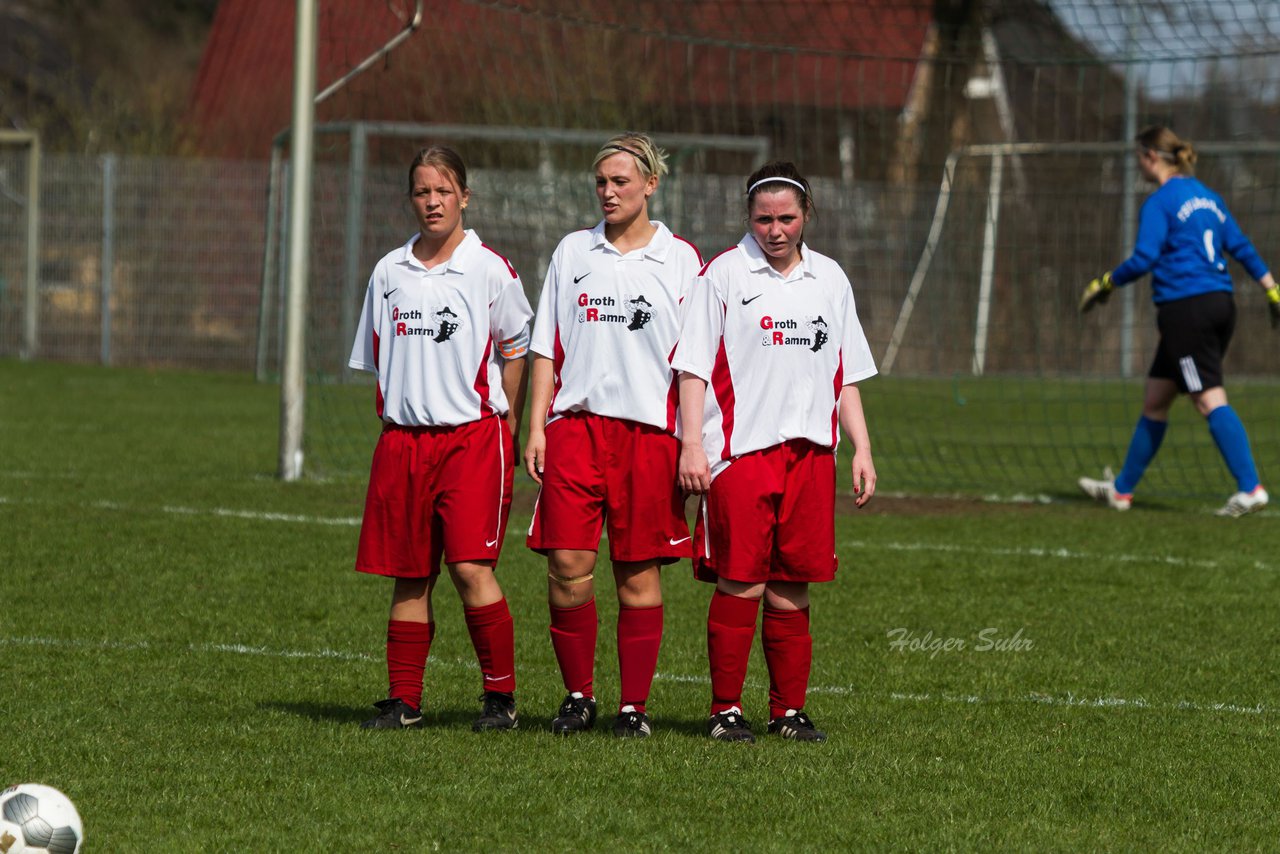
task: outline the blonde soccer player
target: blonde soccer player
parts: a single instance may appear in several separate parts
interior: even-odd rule
[[[1171,406],[1181,392],[1188,395],[1203,418],[1238,489],[1217,512],[1218,516],[1239,517],[1263,509],[1270,498],[1261,484],[1245,427],[1226,397],[1222,363],[1235,328],[1236,310],[1226,255],[1232,255],[1265,290],[1273,327],[1280,323],[1280,288],[1251,243],[1233,219],[1222,198],[1193,176],[1197,156],[1193,146],[1165,127],[1154,126],[1137,135],[1135,156],[1142,176],[1158,188],[1142,205],[1135,251],[1121,265],[1089,283],[1081,299],[1080,310],[1085,313],[1108,298],[1114,287],[1124,286],[1150,272],[1160,338],[1146,381],[1142,410],[1118,477],[1079,478],[1083,492],[1117,510],[1129,510],[1137,484],[1162,444]]]
[[[409,167],[409,197],[419,230],[408,242],[380,259],[371,276],[349,365],[376,373],[376,411],[384,426],[374,451],[355,569],[394,579],[386,645],[389,692],[365,728],[396,729],[422,726],[423,673],[435,630],[432,594],[443,561],[462,602],[466,623],[482,673],[482,712],[472,726],[477,731],[516,728],[513,622],[494,570],[502,548],[511,497],[516,440],[525,389],[526,353],[532,312],[515,269],[462,223],[471,196],[464,162],[454,150],[438,145],[420,150]]]
[[[660,567],[691,554],[683,495],[677,486],[677,395],[669,358],[678,336],[679,305],[702,263],[695,247],[649,217],[648,202],[667,170],[665,153],[644,133],[625,133],[607,141],[594,158],[594,181],[602,218],[594,227],[564,236],[552,256],[538,305],[531,347],[533,354],[531,405],[525,460],[528,474],[541,485],[526,543],[547,557],[550,634],[567,693],[551,724],[555,734],[570,735],[590,729],[596,720],[594,673],[598,620],[593,581],[602,529],[607,524],[611,563],[619,606],[617,641],[620,676],[618,712],[612,730],[619,737],[646,737],[651,732],[647,704],[664,628]]]
[[[841,426],[853,444],[852,477],[859,508],[874,495],[876,477],[858,383],[876,373],[847,276],[833,260],[811,249],[802,238],[815,207],[809,183],[790,162],[771,162],[749,176],[746,195],[748,230],[739,243],[706,263],[689,296],[672,365],[678,372],[683,435],[678,471],[683,489],[704,496],[694,536],[696,577],[716,585],[709,608],[707,631],[712,694],[707,733],[717,741],[755,741],[742,706],[743,686],[763,599],[762,640],[769,677],[769,733],[804,742],[826,739],[804,710],[812,657],[809,584],[834,580],[837,568],[834,543],[835,451]]]

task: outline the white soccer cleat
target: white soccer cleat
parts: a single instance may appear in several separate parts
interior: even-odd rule
[[[1105,467],[1102,480],[1083,477],[1078,480],[1078,485],[1085,494],[1099,501],[1104,501],[1112,508],[1119,511],[1125,511],[1130,509],[1132,504],[1132,494],[1123,494],[1116,492],[1114,485],[1114,476],[1110,467]]]
[[[1250,492],[1238,492],[1232,495],[1224,506],[1215,512],[1217,516],[1237,518],[1260,510],[1266,506],[1269,500],[1268,492],[1260,485]]]

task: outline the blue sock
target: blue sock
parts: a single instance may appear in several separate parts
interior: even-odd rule
[[[1142,415],[1139,420],[1129,446],[1121,472],[1114,482],[1115,491],[1120,494],[1131,494],[1159,449],[1167,428],[1167,422],[1154,420]]]
[[[1212,436],[1230,472],[1236,479],[1239,491],[1252,492],[1260,483],[1245,427],[1238,416],[1228,404],[1212,410],[1206,418]]]

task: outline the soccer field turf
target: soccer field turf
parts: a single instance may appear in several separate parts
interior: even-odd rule
[[[499,575],[515,616],[521,728],[516,733],[472,734],[480,683],[455,592],[443,583],[436,594],[438,632],[427,671],[425,730],[369,733],[357,727],[386,689],[382,654],[389,583],[352,572],[363,480],[276,482],[277,390],[238,376],[0,362],[0,782],[44,782],[68,792],[82,812],[89,851],[752,850],[1012,848],[1267,849],[1277,845],[1273,770],[1280,762],[1280,573],[1275,509],[1240,521],[1214,518],[1204,502],[1155,501],[1119,515],[1082,500],[1026,505],[876,499],[876,510],[838,519],[839,578],[814,590],[815,661],[808,709],[831,741],[809,746],[763,737],[753,746],[712,743],[703,734],[708,696],[704,622],[710,587],[691,581],[687,561],[666,570],[666,634],[650,707],[656,734],[645,742],[608,735],[617,686],[610,573],[598,572],[602,622],[597,680],[603,723],[587,737],[553,739],[547,724],[563,694],[547,633],[544,563],[522,547],[531,492],[519,494]],[[757,642],[747,688],[747,716],[762,734],[766,683]],[[881,488],[894,490],[893,467],[880,466]]]

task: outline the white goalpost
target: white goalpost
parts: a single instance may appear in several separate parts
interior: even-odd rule
[[[39,221],[41,145],[39,135],[32,131],[0,130],[0,146],[11,146],[23,149],[26,153],[26,181],[25,194],[21,201],[25,211],[23,315],[20,358],[24,360],[34,359],[38,352],[39,328],[39,264],[40,250]]]
[[[289,202],[287,288],[281,381],[281,424],[279,450],[279,477],[288,482],[302,476],[306,375],[305,371],[306,321],[314,140],[314,106],[333,94],[409,37],[422,22],[423,0],[417,0],[414,13],[399,33],[337,81],[316,95],[316,56],[318,21],[318,0],[297,0],[296,12],[293,111],[290,133],[292,170],[288,196]],[[268,235],[273,228],[269,217]],[[276,162],[273,156],[273,179]]]
[[[1132,142],[1119,141],[1100,143],[1004,143],[973,145],[956,149],[947,156],[925,245],[917,261],[881,362],[880,371],[887,376],[893,372],[915,310],[939,248],[954,192],[957,168],[965,158],[990,160],[986,202],[983,220],[981,262],[979,266],[978,296],[971,353],[970,370],[973,376],[982,376],[986,368],[988,335],[993,304],[993,285],[996,269],[1000,211],[1003,200],[1003,162],[1005,157],[1027,157],[1049,155],[1107,155],[1127,157],[1132,149]],[[1280,142],[1251,142],[1235,143],[1210,141],[1197,144],[1197,150],[1207,154],[1280,154]],[[1131,376],[1133,312],[1126,311],[1122,319],[1123,324],[1119,371],[1123,376]],[[1118,237],[1113,257],[1118,263],[1132,247],[1125,244],[1130,240],[1131,229],[1124,229],[1124,237]],[[1126,171],[1121,192],[1125,198],[1132,199],[1143,189],[1131,183]],[[1134,210],[1132,203],[1125,210]]]

